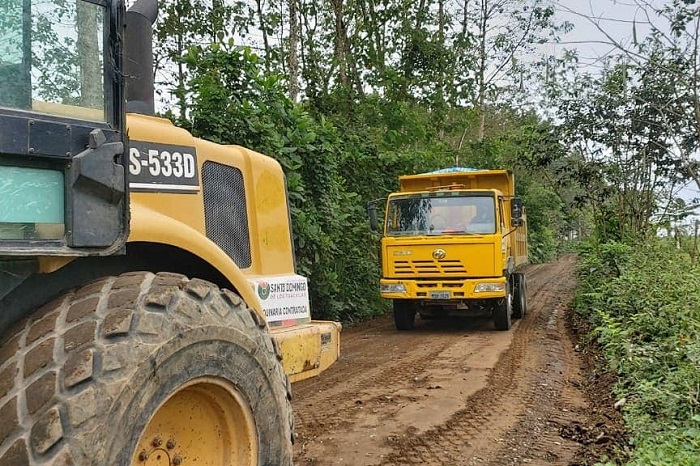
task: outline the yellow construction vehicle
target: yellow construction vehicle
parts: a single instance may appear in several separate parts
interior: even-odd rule
[[[156,0],[139,0],[127,12],[121,0],[4,0],[0,19],[0,465],[57,464],[88,465],[292,465],[293,420],[289,382],[316,375],[338,359],[340,324],[311,320],[307,279],[296,274],[285,178],[277,161],[242,147],[217,145],[197,138],[153,114],[152,24],[158,14]]]
[[[526,279],[520,268],[527,263],[527,225],[522,201],[515,197],[514,174],[505,170],[477,170],[456,167],[423,174],[399,177],[400,191],[388,197],[381,247],[382,273],[380,292],[382,297],[392,299],[395,324],[399,331],[413,328],[416,314],[426,318],[482,312],[492,313],[495,327],[500,330],[510,330],[512,318],[521,318],[526,312]],[[379,228],[375,202],[371,203],[369,210],[372,229]]]

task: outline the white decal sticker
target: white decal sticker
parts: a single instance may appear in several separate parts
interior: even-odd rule
[[[162,144],[157,144],[130,140],[129,161],[130,188],[134,191],[181,192],[198,192],[199,186],[196,152],[194,147],[178,146]]]
[[[287,320],[306,321],[310,320],[310,310],[307,278],[297,275],[288,275],[290,276],[262,277],[251,280],[268,322],[279,322]]]

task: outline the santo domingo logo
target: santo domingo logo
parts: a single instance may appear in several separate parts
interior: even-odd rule
[[[270,286],[267,282],[263,281],[258,283],[258,288],[257,286],[259,296],[262,300],[266,300],[269,297],[270,293]]]

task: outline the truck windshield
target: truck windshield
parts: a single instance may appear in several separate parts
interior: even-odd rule
[[[106,13],[104,7],[92,2],[77,0],[3,0],[3,5],[0,9],[0,107],[21,109],[99,121],[105,121],[104,37]]]
[[[427,197],[411,196],[393,198],[389,201],[387,214],[386,235],[392,236],[459,234],[492,234],[496,232],[495,209],[494,197],[490,195],[466,195],[460,194],[445,196],[440,196],[436,194]]]

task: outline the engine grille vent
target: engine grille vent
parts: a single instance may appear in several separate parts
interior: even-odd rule
[[[427,274],[442,274],[446,275],[453,274],[465,274],[467,271],[463,263],[459,260],[443,260],[439,261],[429,260],[395,260],[394,265],[395,275],[404,275],[409,276]]]
[[[246,205],[245,188],[242,173],[238,168],[228,166],[213,162],[204,162],[202,176],[205,215],[206,235],[227,253],[239,267],[244,268],[250,267],[251,261],[250,239]]]

